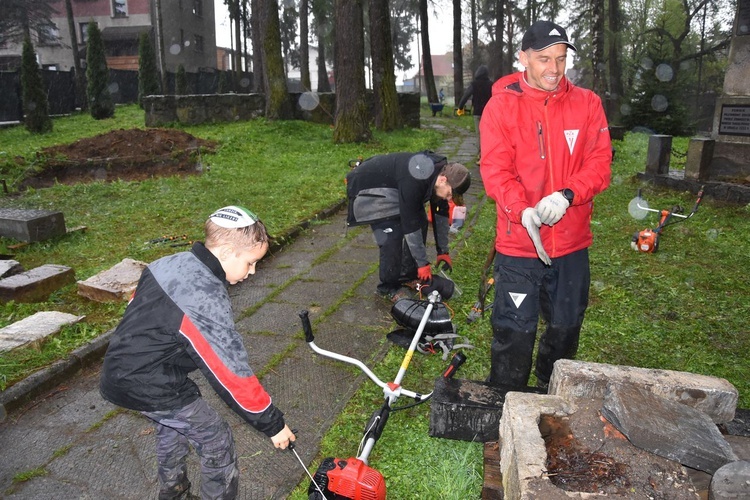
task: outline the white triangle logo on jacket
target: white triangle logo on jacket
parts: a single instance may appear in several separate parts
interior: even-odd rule
[[[524,293],[521,293],[509,292],[509,296],[515,305],[518,309],[526,297],[528,295]]]
[[[572,156],[576,142],[579,130],[565,130],[564,132],[569,149]]]

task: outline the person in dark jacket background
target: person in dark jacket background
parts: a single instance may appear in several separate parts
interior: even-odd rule
[[[465,192],[469,187],[471,181],[469,171],[460,163],[448,163],[446,157],[427,151],[417,153],[393,153],[371,157],[361,163],[347,175],[347,192],[349,202],[347,224],[351,226],[369,224],[372,230],[380,252],[378,293],[394,302],[410,293],[404,283],[418,279],[423,282],[430,282],[432,275],[425,245],[428,227],[428,220],[424,204],[430,202],[437,253],[436,264],[444,263],[448,268],[452,267],[448,246],[449,214],[448,200]]]
[[[474,124],[477,137],[477,153],[480,158],[481,156],[480,133],[479,124],[485,106],[489,100],[492,94],[492,82],[489,77],[489,71],[487,65],[480,65],[475,72],[473,81],[470,84],[459,101],[457,108],[462,112],[466,104],[471,97],[472,101],[472,112],[474,119]],[[477,164],[480,163],[478,158]]]
[[[182,252],[156,260],[145,269],[123,317],[112,337],[104,359],[100,383],[100,394],[107,400],[119,406],[140,412],[156,423],[158,474],[160,485],[159,500],[191,498],[186,462],[191,444],[201,461],[201,495],[203,499],[232,499],[237,497],[239,474],[232,433],[228,423],[202,398],[198,386],[187,375],[199,368],[213,388],[229,407],[259,431],[267,435],[276,448],[285,449],[295,437],[248,364],[248,355],[240,335],[236,330],[227,285],[240,282],[255,272],[256,263],[266,254],[269,244],[266,228],[251,211],[241,207],[229,206],[216,211],[205,223],[205,244],[196,242],[189,252]]]

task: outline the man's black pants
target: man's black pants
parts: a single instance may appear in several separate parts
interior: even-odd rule
[[[584,249],[568,255],[553,259],[550,268],[537,259],[512,257],[498,253],[494,262],[495,296],[491,318],[493,337],[491,348],[491,370],[489,378],[490,383],[523,387],[527,385],[531,369],[533,353],[540,314],[546,323],[546,327],[539,340],[535,372],[538,382],[548,384],[555,360],[573,358],[577,351],[580,332],[589,298],[590,273],[588,251]]]

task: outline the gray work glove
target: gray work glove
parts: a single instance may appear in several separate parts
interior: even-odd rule
[[[558,191],[557,191],[541,199],[536,206],[536,209],[542,223],[551,226],[558,222],[562,218],[570,204],[570,202]]]
[[[536,208],[530,207],[523,211],[521,220],[522,224],[526,229],[533,243],[540,260],[547,265],[551,265],[551,260],[544,248],[542,243],[539,229],[542,223]]]

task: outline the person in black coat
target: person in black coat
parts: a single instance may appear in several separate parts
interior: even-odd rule
[[[449,163],[446,157],[427,151],[415,153],[400,152],[374,156],[363,161],[347,175],[347,191],[349,203],[347,225],[370,225],[379,248],[379,282],[377,289],[379,294],[395,302],[405,293],[404,284],[417,279],[423,282],[431,282],[432,275],[425,245],[428,227],[428,219],[424,205],[430,204],[437,251],[436,263],[452,267],[448,245],[449,200],[463,194],[469,187],[471,180],[468,170],[460,163]]]
[[[474,75],[474,79],[466,90],[459,102],[457,108],[462,112],[468,100],[471,98],[472,100],[474,122],[477,139],[478,156],[481,157],[479,125],[483,110],[491,95],[493,83],[489,77],[489,71],[486,65],[479,66]]]

